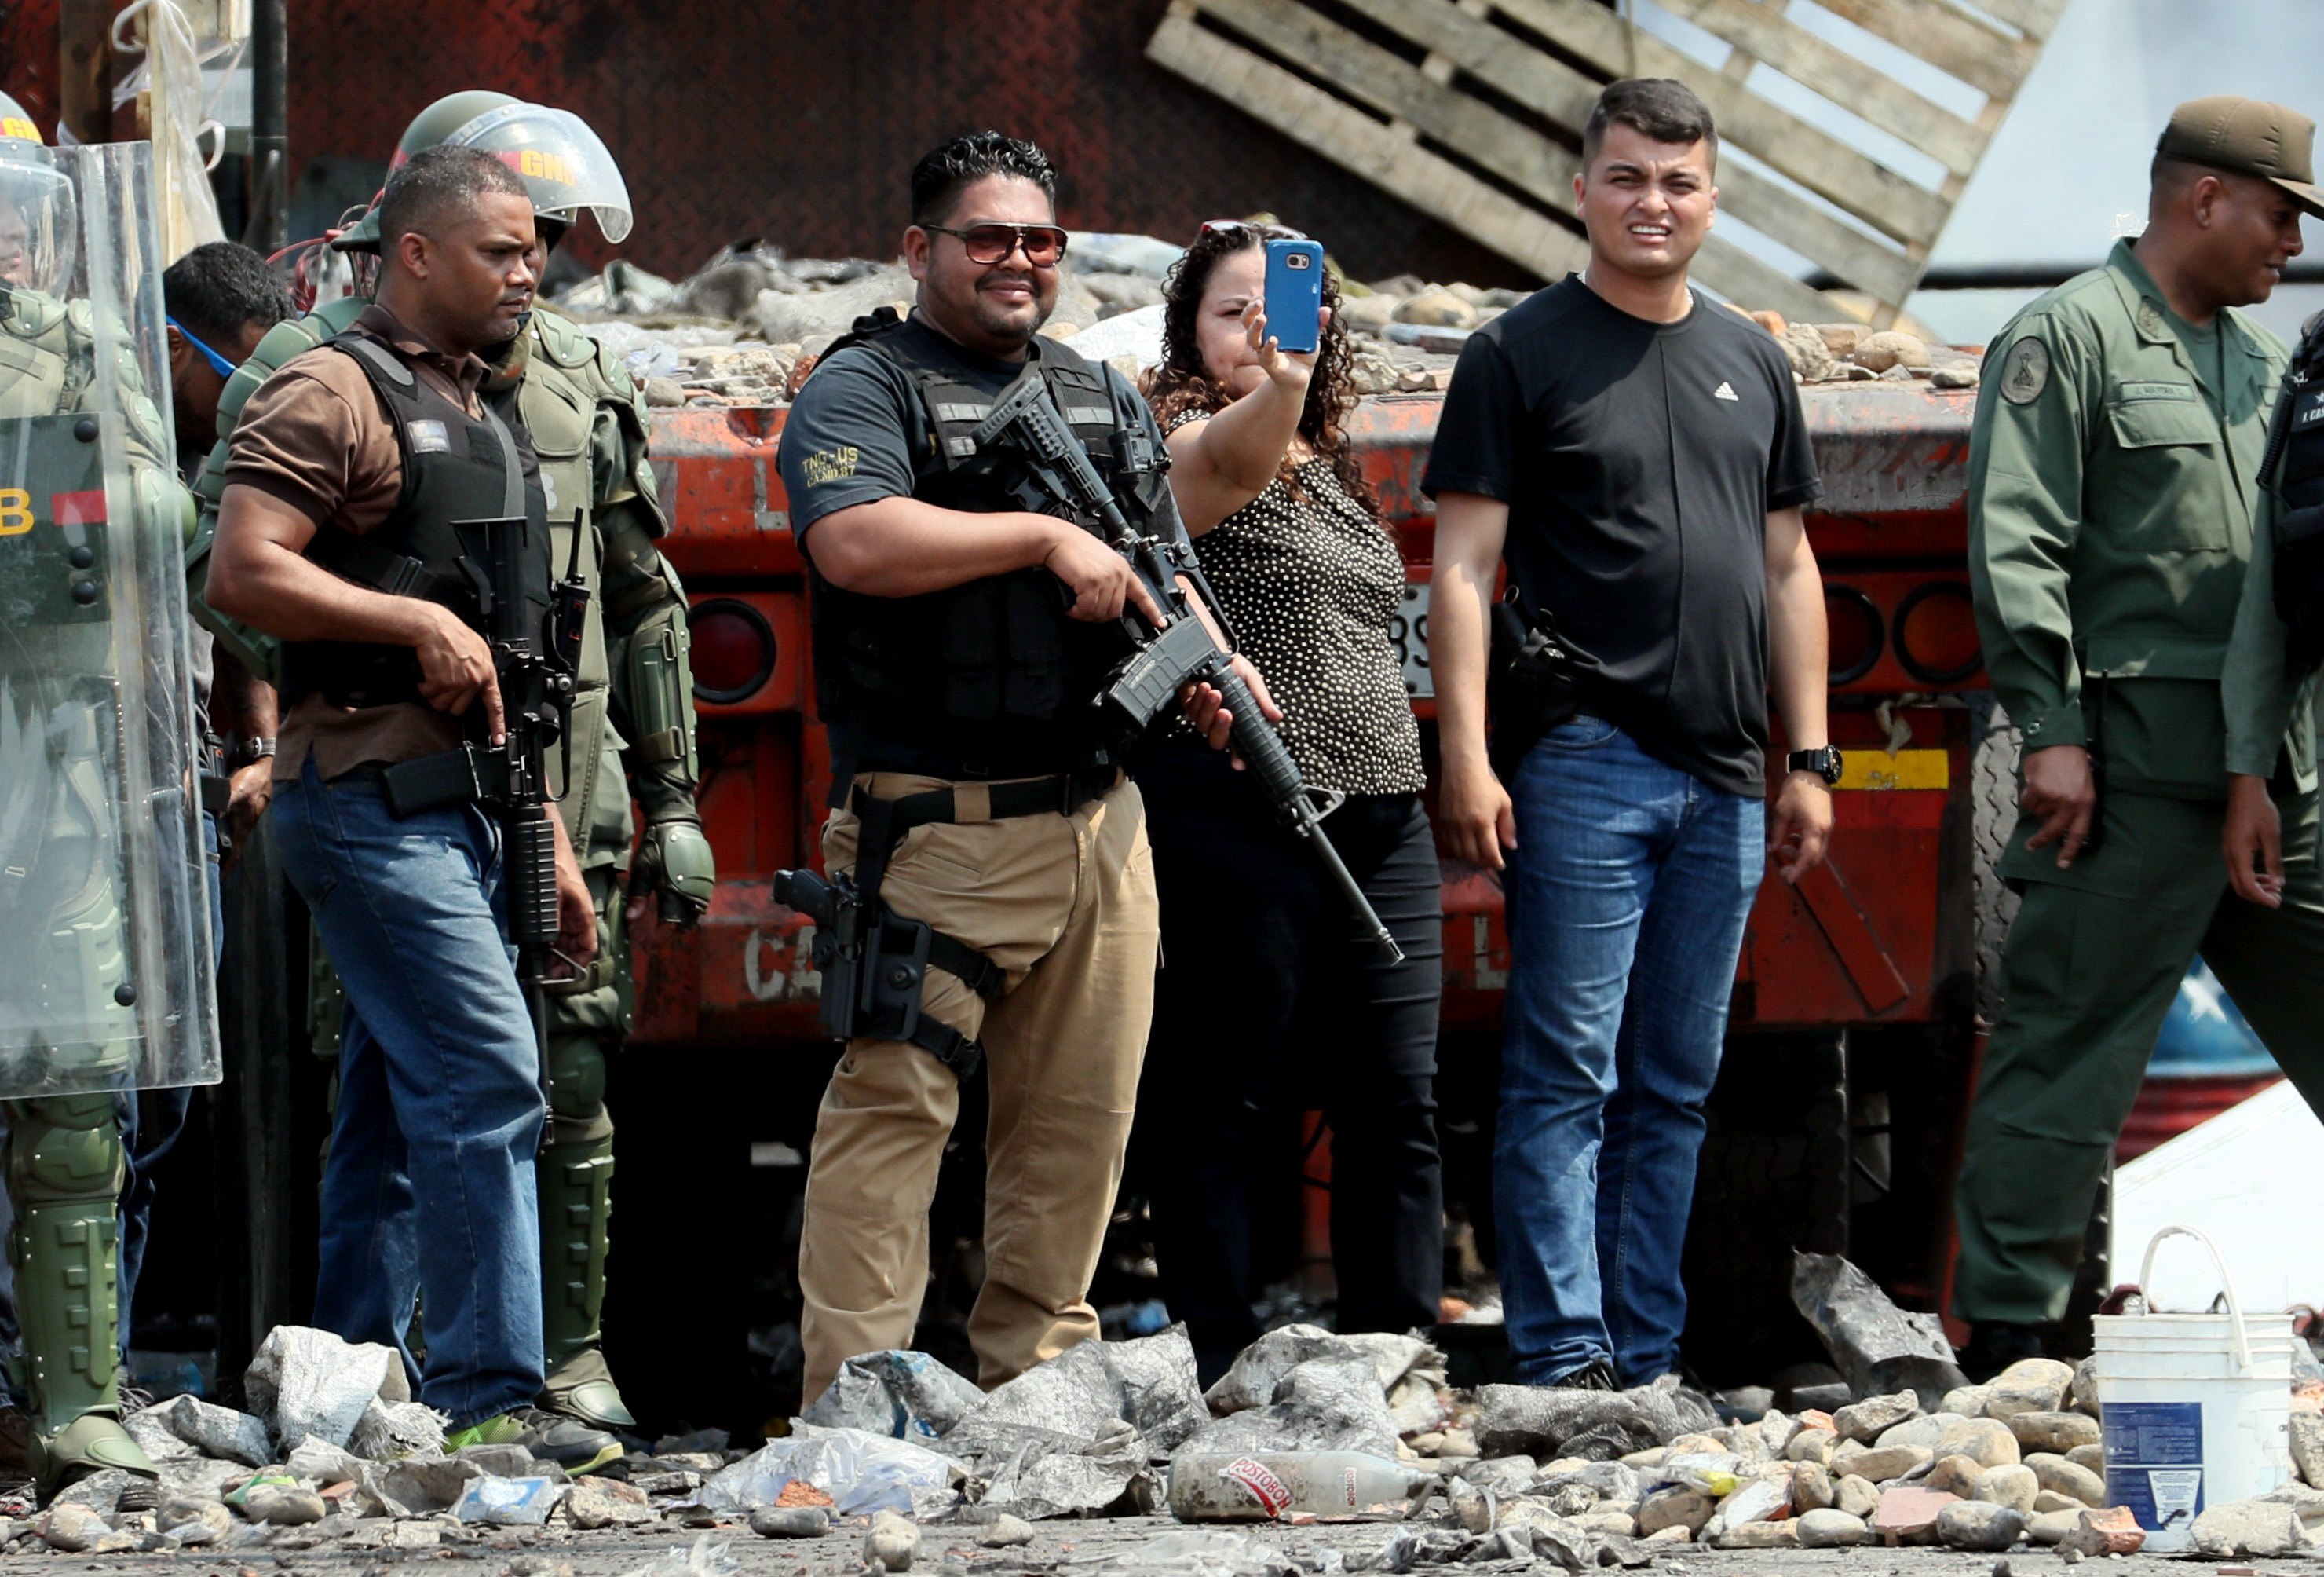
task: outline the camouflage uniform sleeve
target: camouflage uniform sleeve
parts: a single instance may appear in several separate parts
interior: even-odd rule
[[[2085,742],[2070,597],[2070,563],[2082,522],[2086,449],[2090,415],[2098,407],[2096,333],[2070,317],[2045,313],[2015,321],[1997,340],[1985,360],[1971,439],[1969,512],[1969,573],[1986,663],[1995,690],[2030,750]]]
[[[2230,774],[2271,777],[2296,707],[2310,705],[2315,678],[2295,679],[2286,671],[2286,631],[2274,609],[2273,582],[2277,500],[2273,488],[2263,483],[2254,516],[2250,561],[2246,570],[2236,620],[2220,675],[2221,698],[2226,725],[2226,767]],[[2292,764],[2304,787],[2313,761],[2296,759]],[[2286,379],[2282,401],[2294,398],[2295,383]],[[2275,420],[2283,420],[2281,401]]]

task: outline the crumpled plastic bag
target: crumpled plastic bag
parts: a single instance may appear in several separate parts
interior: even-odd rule
[[[254,1412],[283,1441],[297,1441],[310,1435],[346,1447],[371,1402],[381,1396],[392,1370],[401,1384],[401,1360],[391,1348],[373,1343],[353,1344],[330,1333],[306,1327],[279,1326],[268,1333],[244,1375],[244,1394]]]
[[[826,1429],[802,1424],[789,1438],[770,1441],[757,1452],[720,1471],[704,1482],[695,1499],[710,1510],[748,1510],[773,1503],[789,1482],[803,1481],[830,1496],[838,1515],[852,1516],[888,1509],[918,1516],[950,1505],[956,1465],[945,1457],[913,1443],[849,1428]]]
[[[845,1427],[927,1443],[941,1436],[985,1397],[973,1383],[932,1357],[917,1351],[889,1350],[848,1358],[828,1388],[800,1414],[801,1420],[821,1427]]]
[[[360,1483],[369,1464],[344,1448],[310,1437],[297,1443],[285,1457],[285,1464],[295,1476],[324,1487],[346,1480]]]
[[[383,1515],[404,1520],[449,1510],[463,1497],[470,1481],[484,1475],[476,1462],[437,1453],[418,1453],[392,1462],[369,1464],[358,1480],[357,1498],[368,1515]]]
[[[1205,1394],[1213,1411],[1226,1414],[1279,1402],[1281,1383],[1292,1370],[1319,1359],[1363,1361],[1372,1366],[1382,1399],[1410,1374],[1432,1372],[1435,1383],[1443,1383],[1443,1355],[1420,1338],[1381,1333],[1340,1335],[1312,1325],[1296,1324],[1268,1332],[1242,1351],[1229,1370]]]
[[[1284,1371],[1273,1387],[1277,1399],[1266,1405],[1243,1408],[1204,1425],[1179,1448],[1182,1453],[1245,1453],[1298,1451],[1352,1451],[1395,1460],[1400,1434],[1371,1358],[1360,1354],[1319,1357]]]
[[[1197,1378],[1196,1359],[1183,1322],[1147,1338],[1103,1344],[1103,1352],[1123,1385],[1129,1406],[1125,1416],[1153,1452],[1166,1454],[1174,1451],[1210,1420],[1209,1409]]]
[[[506,1477],[483,1475],[469,1480],[451,1510],[458,1522],[508,1526],[543,1526],[569,1486],[546,1476]]]
[[[1480,1413],[1475,1429],[1480,1450],[1487,1458],[1524,1453],[1545,1462],[1570,1455],[1607,1462],[1637,1450],[1668,1443],[1683,1434],[1718,1427],[1718,1420],[1708,1401],[1666,1378],[1651,1385],[1617,1393],[1508,1385],[1484,1385],[1476,1393]]]
[[[1939,1411],[1944,1393],[1967,1383],[1936,1313],[1909,1314],[1896,1307],[1870,1278],[1843,1257],[1794,1251],[1791,1293],[1794,1305],[1813,1328],[1854,1395],[1859,1397],[1910,1390],[1917,1393],[1923,1410]]]
[[[1104,1342],[1088,1342],[1076,1346],[988,1392],[945,1435],[941,1447],[947,1454],[992,1464],[1016,1457],[1028,1443],[1074,1452],[1106,1436],[1124,1416],[1129,1406],[1121,1380],[1107,1359]]]
[[[204,1401],[190,1395],[181,1395],[141,1411],[129,1421],[147,1432],[158,1426],[202,1455],[232,1461],[252,1467],[263,1467],[275,1462],[266,1424],[258,1417]]]

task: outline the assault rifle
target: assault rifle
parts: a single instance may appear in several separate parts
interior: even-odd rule
[[[1163,613],[1158,623],[1132,604],[1125,607],[1122,622],[1137,649],[1112,669],[1098,704],[1112,733],[1128,740],[1144,733],[1189,684],[1207,684],[1219,691],[1231,716],[1231,743],[1265,787],[1285,822],[1313,851],[1328,878],[1388,962],[1401,963],[1404,955],[1332,844],[1321,823],[1341,799],[1331,795],[1320,807],[1287,750],[1199,613],[1204,607],[1225,631],[1225,617],[1197,566],[1169,566],[1158,539],[1134,531],[1084,447],[1065,421],[1038,372],[1030,367],[998,401],[973,434],[977,447],[1014,447],[1024,458],[1019,496],[1034,511],[1060,506],[1084,523],[1095,521],[1106,540],[1128,559],[1134,577]]]

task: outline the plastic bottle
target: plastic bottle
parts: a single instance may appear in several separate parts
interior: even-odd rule
[[[1264,1521],[1304,1514],[1323,1517],[1351,1517],[1386,1502],[1410,1499],[1432,1481],[1432,1476],[1372,1454],[1347,1452],[1290,1452],[1244,1454],[1208,1453],[1178,1457],[1171,1465],[1168,1499],[1173,1515],[1182,1521]]]

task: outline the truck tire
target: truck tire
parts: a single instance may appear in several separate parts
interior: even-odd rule
[[[1755,1383],[1786,1364],[1823,1360],[1818,1340],[1790,1303],[1792,1250],[1845,1254],[1849,1248],[1852,1136],[1848,1095],[1846,1037],[1837,1030],[1735,1036],[1729,1042],[1718,1084],[1705,1108],[1708,1128],[1700,1158],[1683,1269],[1690,1306],[1683,1347],[1689,1367],[1711,1385]]]
[[[2019,731],[1989,692],[1970,696],[1972,829],[1976,1013],[1988,1025],[1997,1021],[2002,994],[2001,960],[2004,943],[2020,900],[2001,881],[1997,868],[2006,840],[2017,819],[2017,764],[2022,742]]]

